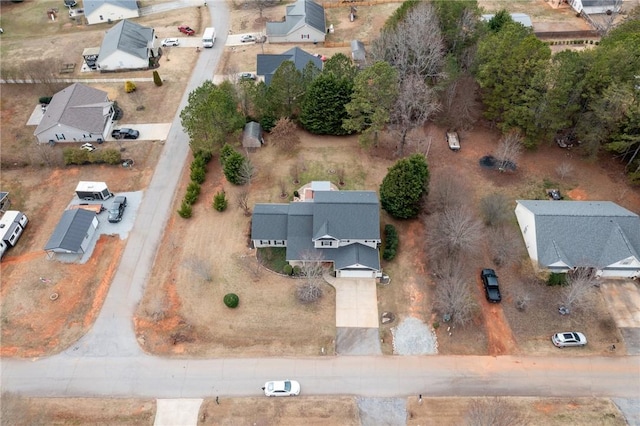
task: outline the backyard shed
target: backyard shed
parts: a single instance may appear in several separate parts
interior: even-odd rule
[[[262,134],[262,129],[260,124],[254,121],[251,121],[246,124],[244,128],[242,144],[244,148],[260,148],[264,144],[264,140]]]
[[[65,253],[80,254],[85,252],[92,238],[95,233],[99,223],[95,213],[84,209],[64,210],[62,217],[44,248],[48,253]]]

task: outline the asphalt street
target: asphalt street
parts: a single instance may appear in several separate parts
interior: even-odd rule
[[[640,393],[640,357],[625,356],[609,357],[515,357],[461,356],[348,356],[338,357],[189,360],[154,357],[144,354],[137,343],[132,320],[133,314],[141,298],[160,243],[164,227],[173,211],[171,205],[189,150],[188,139],[176,115],[151,183],[146,189],[122,258],[99,317],[90,332],[64,353],[41,359],[2,359],[0,364],[2,389],[34,396],[77,397],[106,396],[115,397],[188,398],[262,395],[261,386],[267,380],[290,378],[301,382],[303,394],[327,395],[404,396],[421,394],[427,396],[470,396],[491,395],[576,397],[583,396],[637,398]],[[178,110],[187,104],[188,94],[205,80],[210,79],[220,59],[228,30],[229,14],[225,1],[211,1],[208,6],[220,40],[212,49],[203,49]]]

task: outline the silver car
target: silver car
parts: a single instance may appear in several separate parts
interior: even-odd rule
[[[584,346],[588,343],[585,335],[579,332],[563,332],[554,334],[551,339],[553,344],[557,347],[562,348],[570,346]]]

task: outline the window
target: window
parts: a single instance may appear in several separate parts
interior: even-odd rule
[[[99,18],[101,21],[104,20],[103,15],[100,15]]]
[[[321,241],[321,246],[327,246],[331,247],[333,245],[333,241],[328,241],[325,240]]]

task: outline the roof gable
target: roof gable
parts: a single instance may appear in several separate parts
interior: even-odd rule
[[[83,0],[83,7],[85,15],[90,15],[104,5],[112,5],[123,8],[136,11],[138,10],[137,0]]]
[[[276,35],[283,36],[288,34],[295,28],[301,27],[305,24],[324,34],[326,31],[326,21],[324,8],[319,4],[311,0],[298,0],[297,2],[286,7],[285,22],[267,22],[266,27],[268,35]]]
[[[143,26],[128,20],[124,19],[106,32],[100,50],[99,56],[106,57],[117,51],[121,51],[142,59],[147,59],[149,54],[148,50],[154,38],[154,29]]]
[[[81,249],[81,245],[86,236],[89,229],[95,217],[95,213],[84,209],[77,209],[73,210],[65,210],[59,222],[49,240],[43,250],[49,250],[62,249],[78,253]]]
[[[604,201],[553,201],[517,200],[518,203],[533,213],[535,219],[536,241],[538,249],[538,260],[541,265],[550,265],[560,260],[570,266],[582,266],[586,265],[603,267],[632,256],[637,258],[640,250],[640,216],[612,202]]]
[[[113,104],[108,99],[106,92],[79,83],[75,83],[55,94],[46,109],[41,120],[34,133],[36,135],[51,128],[59,124],[68,126],[92,133],[101,133],[104,131],[105,115],[105,108],[109,108]]]

